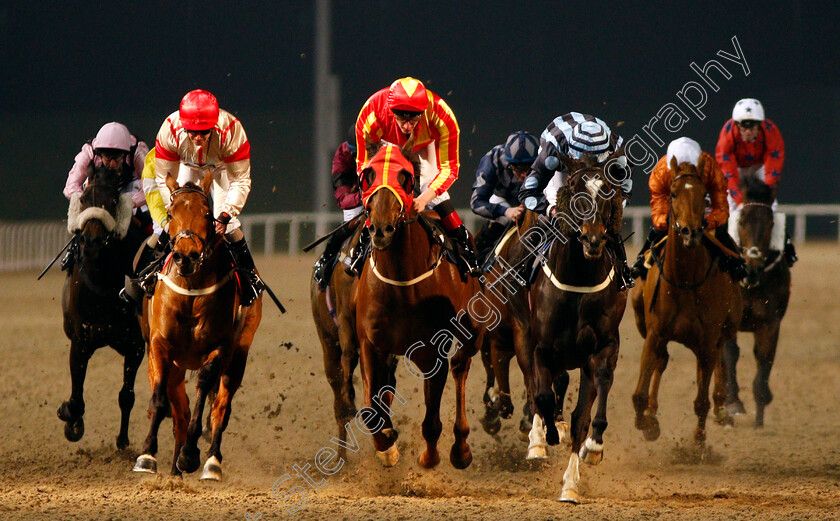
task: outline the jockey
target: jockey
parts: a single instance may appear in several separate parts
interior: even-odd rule
[[[508,136],[504,145],[497,145],[487,152],[480,161],[476,173],[476,179],[470,201],[470,205],[474,213],[489,220],[482,225],[476,237],[477,250],[481,253],[491,248],[501,236],[509,223],[517,221],[524,210],[517,197],[519,190],[533,163],[537,156],[538,143],[537,138],[525,131],[518,131]]]
[[[415,142],[414,150],[419,152],[420,162],[419,182],[421,193],[414,201],[414,209],[420,213],[428,207],[437,212],[448,235],[457,245],[462,270],[476,276],[480,273],[469,234],[452,204],[447,190],[457,178],[459,169],[459,129],[457,121],[449,106],[438,96],[425,88],[419,80],[409,77],[396,80],[390,87],[382,89],[371,96],[362,107],[355,126],[357,146],[357,171],[359,175],[369,159],[365,147],[366,143],[383,140],[401,146],[413,135]],[[370,241],[366,226],[354,251],[349,269],[358,275],[361,271],[365,257],[364,253]]]
[[[117,122],[110,122],[102,126],[93,140],[83,145],[80,152],[76,155],[74,164],[69,172],[63,193],[70,200],[74,194],[82,194],[84,185],[95,167],[103,167],[120,172],[121,193],[131,193],[135,211],[143,208],[146,204],[145,196],[140,187],[140,178],[144,158],[149,149],[147,144],[131,134],[125,125]],[[75,243],[61,261],[62,270],[71,270],[74,257]]]
[[[711,205],[705,217],[706,230],[714,230],[715,238],[735,253],[739,250],[734,241],[729,235],[727,229],[727,221],[729,214],[726,198],[726,181],[718,163],[707,152],[703,152],[698,142],[686,137],[682,137],[670,142],[666,155],[661,158],[655,166],[649,178],[649,185],[651,196],[651,210],[653,225],[633,268],[634,275],[645,279],[647,272],[645,265],[645,252],[667,235],[668,227],[668,217],[670,210],[670,160],[675,157],[678,164],[689,163],[698,167],[700,156],[705,158],[705,170],[697,173],[702,177]],[[744,260],[723,254],[720,258],[721,269],[730,273],[736,282],[746,276]]]
[[[567,184],[569,173],[558,158],[562,155],[578,160],[585,154],[595,157],[599,164],[603,164],[612,154],[622,146],[623,140],[618,134],[612,132],[607,124],[597,117],[576,112],[571,112],[554,119],[541,134],[538,154],[524,183],[518,197],[527,209],[553,215],[558,190]],[[608,233],[608,244],[616,260],[618,271],[621,275],[619,282],[620,292],[635,285],[626,261],[626,254],[621,237]],[[631,194],[632,184],[630,173],[630,165],[622,153],[610,168],[608,175],[612,184],[620,184],[624,205],[628,201]]]
[[[253,259],[237,218],[245,204],[251,188],[250,169],[250,145],[241,122],[232,114],[220,109],[216,98],[210,93],[201,89],[188,92],[181,101],[179,109],[166,118],[158,133],[155,146],[154,172],[157,189],[162,200],[167,206],[171,195],[165,183],[167,173],[176,176],[181,186],[189,181],[197,183],[201,180],[191,167],[210,168],[213,172],[213,209],[217,233],[224,234],[236,263],[242,285],[242,305],[249,306],[266,287],[256,272]],[[168,215],[156,223],[164,230],[168,231]],[[155,184],[144,184],[144,190],[148,193],[154,191]]]
[[[361,200],[361,195],[359,187],[359,178],[356,172],[356,151],[355,126],[351,126],[348,135],[348,139],[337,148],[332,163],[332,181],[337,205],[342,209],[345,223],[354,219],[364,211]],[[314,277],[322,290],[327,286],[326,270],[339,252],[344,241],[354,233],[356,227],[348,225],[341,228],[331,235],[320,258],[315,262]]]
[[[778,127],[771,120],[764,118],[764,108],[758,100],[751,98],[746,98],[738,101],[733,109],[732,118],[725,123],[721,131],[716,149],[716,157],[728,182],[728,197],[730,213],[734,216],[739,213],[743,202],[743,195],[740,191],[739,182],[741,176],[754,176],[773,188],[780,179],[784,160],[784,142]],[[796,252],[790,238],[785,236],[784,256],[790,267],[797,261]],[[776,211],[777,201],[772,206]]]

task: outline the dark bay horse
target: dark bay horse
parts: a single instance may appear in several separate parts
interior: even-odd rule
[[[659,383],[668,362],[667,343],[672,340],[683,344],[693,352],[697,359],[697,394],[693,407],[698,420],[694,435],[695,442],[702,445],[706,440],[705,423],[710,406],[709,391],[711,377],[715,374],[714,403],[717,422],[728,422],[724,406],[725,394],[725,377],[721,354],[724,343],[735,338],[742,311],[740,291],[728,273],[723,272],[707,247],[703,244],[706,188],[700,173],[704,171],[706,156],[701,156],[697,167],[687,162],[677,165],[675,158],[671,163],[669,228],[663,258],[657,255],[645,281],[633,291],[632,300],[638,330],[645,339],[638,383],[632,398],[636,414],[635,427],[642,430],[647,441],[659,438],[660,429],[657,417]]]
[[[103,167],[94,170],[83,193],[72,199],[68,216],[68,230],[76,235],[79,246],[77,258],[65,281],[62,299],[65,333],[70,340],[70,366],[72,386],[71,397],[58,408],[58,417],[65,422],[65,437],[71,441],[77,441],[83,437],[85,405],[83,393],[88,361],[98,348],[108,345],[124,356],[123,381],[118,400],[121,411],[120,430],[116,442],[118,449],[125,449],[129,444],[128,429],[130,414],[135,401],[134,388],[136,374],[145,352],[145,346],[139,326],[131,308],[117,296],[124,283],[124,277],[132,273],[131,264],[134,253],[144,238],[142,232],[130,226],[133,204],[130,194],[119,195],[119,174]]]
[[[490,434],[496,434],[501,428],[501,418],[507,419],[512,417],[514,410],[511,394],[509,375],[511,360],[515,355],[526,387],[526,398],[518,430],[526,439],[532,427],[533,415],[532,393],[533,383],[533,351],[531,347],[530,311],[527,284],[523,277],[527,277],[534,258],[530,248],[521,239],[538,221],[538,213],[525,212],[519,222],[514,223],[498,242],[493,252],[494,260],[483,280],[485,292],[489,299],[499,303],[500,321],[496,327],[485,332],[481,355],[486,374],[486,383],[484,396],[485,414],[481,421],[482,427]],[[564,399],[569,380],[568,372],[562,371],[554,383],[556,398],[555,423],[564,433],[568,433],[568,426],[563,419]],[[530,459],[542,459],[548,455],[540,454]]]
[[[775,221],[772,206],[776,196],[775,190],[754,177],[746,176],[741,183],[744,202],[738,221],[738,232],[742,255],[746,259],[748,274],[747,283],[741,286],[743,309],[739,330],[754,333],[754,354],[757,364],[757,370],[753,383],[753,393],[756,404],[755,427],[762,427],[764,423],[764,408],[773,400],[769,385],[769,377],[776,353],[781,321],[785,314],[790,296],[791,274],[782,252],[770,246]],[[724,357],[727,373],[727,395],[726,404],[728,412],[733,415],[745,413],[744,405],[739,398],[736,369],[740,351],[735,339],[728,340],[724,348]]]
[[[222,236],[216,233],[209,195],[213,176],[209,172],[198,186],[190,182],[180,188],[172,176],[168,174],[166,182],[172,194],[169,209],[172,253],[158,277],[153,296],[144,299],[141,321],[149,346],[148,372],[152,395],[149,411],[150,430],[134,468],[138,472],[156,473],[157,430],[171,407],[175,445],[171,474],[177,476],[197,470],[201,463],[197,442],[202,433],[202,418],[206,396],[215,393],[210,418],[212,434],[201,479],[222,480],[220,441],[231,415],[231,401],[241,383],[250,347],[261,318],[261,297],[248,307],[240,306],[236,275],[230,254],[224,246]],[[186,370],[198,370],[195,407],[191,417],[185,386]]]
[[[358,363],[359,355],[356,333],[354,298],[359,279],[346,273],[340,262],[333,271],[325,292],[321,291],[313,277],[310,283],[310,302],[317,333],[322,346],[322,351],[326,376],[334,395],[334,413],[338,428],[338,438],[346,444],[347,434],[347,423],[352,421],[357,412],[355,404],[355,389],[353,383],[353,374]],[[356,243],[363,226],[359,226],[350,243]],[[344,445],[340,445],[338,450],[341,457],[346,457],[346,449]],[[349,250],[349,245],[344,246]]]
[[[413,192],[415,166],[406,160],[414,140],[409,140],[402,150],[393,145],[385,145],[377,152],[371,148],[372,160],[363,171],[364,203],[369,217],[372,251],[360,279],[355,301],[356,321],[364,386],[364,408],[358,412],[370,432],[380,461],[387,466],[395,465],[400,455],[396,445],[397,433],[391,421],[393,399],[406,403],[395,389],[394,368],[395,355],[403,356],[409,371],[415,376],[424,380],[426,412],[421,428],[427,447],[419,459],[420,466],[431,469],[441,461],[436,445],[441,432],[440,401],[447,377],[447,367],[451,358],[456,397],[455,441],[450,452],[450,462],[457,468],[466,468],[473,459],[467,440],[469,429],[465,408],[465,384],[471,360],[482,340],[483,328],[479,320],[487,320],[488,308],[470,299],[482,297],[479,282],[473,278],[462,281],[457,265],[444,259],[443,247],[432,239],[443,236],[443,232],[430,233],[413,210],[411,200],[400,197]]]
[[[571,456],[563,478],[564,482],[560,501],[577,503],[581,501],[579,463],[599,464],[603,458],[603,435],[607,425],[606,410],[608,394],[612,384],[619,351],[619,326],[626,304],[626,293],[618,291],[614,262],[605,252],[608,229],[620,232],[622,216],[622,199],[619,189],[607,182],[602,167],[589,155],[578,161],[561,155],[561,159],[570,173],[567,186],[559,190],[554,229],[562,235],[549,248],[546,259],[530,293],[532,303],[531,324],[534,355],[534,400],[537,410],[530,435],[529,458],[545,452],[545,446],[559,444],[560,434],[554,423],[556,399],[552,384],[561,372],[580,368],[580,384],[577,404],[571,416]],[[591,409],[597,399],[596,417],[591,420]]]

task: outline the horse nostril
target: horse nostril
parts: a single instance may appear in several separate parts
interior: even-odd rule
[[[198,252],[191,252],[189,255],[189,259],[193,262],[194,262],[198,261],[199,257],[200,256]]]
[[[393,233],[395,231],[395,227],[392,225],[390,224],[385,227],[385,232],[391,234],[389,233]]]
[[[685,236],[689,236],[690,235],[690,231],[688,227],[683,227],[680,231],[681,235]]]
[[[177,252],[173,253],[173,259],[178,265],[182,264],[184,259],[182,254]]]

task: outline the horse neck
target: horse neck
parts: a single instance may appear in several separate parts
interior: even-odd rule
[[[690,283],[702,280],[709,268],[712,258],[707,247],[702,243],[693,248],[685,247],[680,236],[674,226],[669,226],[668,235],[663,266],[664,275],[671,280]]]
[[[399,280],[414,278],[429,269],[434,260],[431,246],[426,233],[419,221],[414,221],[403,225],[396,230],[390,245],[386,250],[380,250],[372,249],[372,256],[375,260],[377,270],[391,278]]]

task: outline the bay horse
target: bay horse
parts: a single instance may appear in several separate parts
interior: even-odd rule
[[[486,382],[484,396],[485,414],[481,421],[482,426],[487,433],[492,435],[498,433],[501,427],[501,420],[513,417],[514,406],[512,401],[509,376],[511,360],[515,355],[526,387],[526,398],[518,431],[527,439],[532,425],[534,408],[532,402],[533,376],[533,351],[530,345],[531,338],[529,301],[526,277],[534,259],[529,248],[520,240],[538,221],[538,213],[524,212],[520,220],[512,224],[494,247],[492,264],[487,269],[483,281],[486,295],[494,297],[499,303],[500,321],[496,327],[486,331],[481,349],[481,355],[486,375]],[[568,433],[568,426],[563,419],[563,411],[565,395],[569,381],[569,374],[563,370],[553,384],[557,400],[555,414],[555,422],[559,428]]]
[[[128,432],[130,414],[135,401],[134,388],[136,374],[145,353],[145,346],[140,329],[131,307],[117,296],[124,284],[124,277],[132,273],[131,263],[136,250],[144,238],[140,229],[131,225],[133,204],[130,194],[119,194],[119,173],[100,166],[93,170],[82,194],[73,196],[68,213],[68,230],[75,235],[79,245],[74,263],[65,280],[62,296],[63,321],[65,334],[70,340],[70,366],[72,389],[70,399],[62,403],[57,412],[59,418],[65,422],[64,437],[73,442],[80,440],[84,433],[85,404],[83,394],[88,362],[95,351],[107,344],[124,357],[123,370],[123,384],[118,396],[121,418],[116,444],[119,450],[127,448],[130,442]]]
[[[560,501],[575,503],[581,502],[579,461],[598,465],[603,459],[603,435],[607,425],[606,411],[608,394],[613,382],[620,344],[619,327],[626,304],[626,293],[618,291],[617,276],[613,260],[605,251],[608,230],[619,236],[622,218],[622,197],[619,189],[607,182],[603,167],[591,156],[585,155],[579,160],[560,155],[561,161],[570,173],[567,185],[558,192],[557,211],[552,224],[562,237],[551,244],[540,272],[530,292],[532,341],[534,364],[534,399],[536,410],[530,435],[529,458],[544,457],[546,444],[555,446],[562,440],[554,421],[556,398],[551,385],[560,373],[574,369],[580,369],[580,382],[577,404],[571,416],[571,453],[568,466],[564,474]],[[597,399],[596,416],[591,420],[591,408]],[[606,162],[624,153],[619,149]]]
[[[456,263],[445,260],[443,246],[432,238],[446,237],[442,230],[431,232],[418,220],[422,218],[412,208],[412,197],[416,165],[407,161],[416,159],[411,152],[412,138],[401,149],[391,144],[369,146],[371,160],[362,171],[363,201],[369,221],[372,250],[359,281],[355,302],[357,338],[359,342],[365,406],[358,413],[372,436],[377,456],[385,466],[395,466],[400,456],[395,443],[398,435],[391,421],[393,398],[405,403],[395,388],[394,367],[395,356],[404,356],[406,365],[414,376],[423,379],[426,413],[421,426],[426,448],[419,458],[419,465],[430,469],[441,461],[436,445],[441,432],[440,403],[447,376],[447,367],[451,357],[456,396],[455,440],[450,453],[450,461],[457,469],[467,468],[473,459],[467,439],[469,431],[465,407],[465,385],[471,360],[482,340],[483,328],[479,320],[487,320],[488,310],[472,300],[482,298],[479,282],[473,277],[463,282]],[[408,365],[408,359],[415,364],[416,369]]]
[[[150,429],[133,471],[156,473],[157,430],[171,408],[175,446],[171,471],[173,476],[196,471],[201,464],[197,442],[202,433],[202,418],[206,397],[211,393],[215,394],[210,415],[211,439],[201,479],[222,480],[220,444],[231,413],[231,401],[241,383],[250,347],[261,319],[262,301],[258,297],[249,307],[240,306],[237,276],[231,256],[224,246],[224,237],[216,232],[209,195],[213,178],[208,172],[198,186],[190,182],[181,187],[170,173],[165,182],[172,195],[169,210],[172,253],[159,274],[153,295],[144,298],[141,322],[149,347],[148,375],[152,393],[149,410]],[[195,407],[191,417],[185,386],[186,370],[198,370]]]
[[[339,445],[339,454],[342,458],[346,457],[347,423],[352,422],[357,412],[355,404],[355,388],[353,384],[353,375],[359,359],[359,352],[356,334],[354,299],[359,279],[346,273],[340,261],[332,272],[325,291],[321,291],[313,276],[310,282],[310,302],[317,333],[321,343],[325,372],[334,395],[333,409],[338,429],[338,438],[344,443]],[[362,229],[361,224],[349,241],[343,246],[342,257],[357,241]]]
[[[757,370],[753,383],[753,394],[756,404],[755,427],[764,427],[764,408],[771,402],[773,397],[769,387],[769,378],[777,348],[781,321],[786,312],[790,296],[791,276],[789,267],[784,258],[782,251],[772,248],[771,241],[775,220],[772,205],[776,197],[776,191],[755,177],[747,176],[741,180],[741,189],[744,196],[744,203],[738,219],[738,232],[742,255],[746,260],[748,275],[746,281],[741,287],[743,310],[739,330],[754,333],[754,354],[757,364]],[[727,391],[726,406],[730,415],[744,414],[745,408],[739,397],[736,368],[740,350],[735,338],[726,342],[723,355],[727,373]]]
[[[706,155],[701,155],[697,166],[685,162],[678,165],[675,157],[670,164],[670,202],[668,233],[662,257],[652,248],[654,262],[644,283],[637,286],[631,297],[638,329],[644,340],[639,379],[632,397],[636,415],[635,425],[649,441],[656,440],[661,432],[657,417],[659,384],[668,363],[667,343],[672,340],[683,344],[695,354],[697,361],[697,395],[694,402],[694,410],[698,420],[693,439],[701,447],[706,441],[706,418],[710,408],[709,391],[711,377],[715,374],[714,402],[716,419],[720,424],[729,422],[724,406],[726,390],[722,353],[724,343],[735,338],[742,311],[740,291],[729,274],[721,270],[716,259],[701,241],[704,236],[704,221],[706,189],[701,174],[705,167]]]

